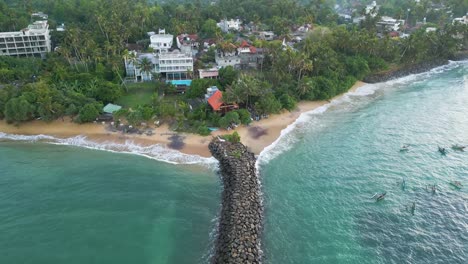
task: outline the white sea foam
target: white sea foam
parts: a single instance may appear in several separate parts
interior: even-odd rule
[[[100,143],[95,142],[88,139],[84,136],[78,136],[67,138],[58,138],[47,135],[24,135],[8,134],[0,132],[0,139],[16,141],[41,142],[59,145],[64,145],[81,147],[98,150],[120,153],[134,154],[148,158],[173,164],[196,164],[205,166],[212,169],[216,169],[218,162],[213,157],[207,158],[196,155],[190,155],[179,152],[179,151],[170,149],[160,144],[145,146],[139,145],[130,140],[125,141],[125,143],[117,143],[108,141]]]
[[[298,140],[298,133],[291,133],[296,131],[300,128],[304,127],[304,124],[310,122],[315,115],[319,115],[324,113],[332,106],[339,105],[353,100],[353,97],[363,97],[372,95],[377,91],[381,89],[390,88],[396,85],[403,85],[427,78],[435,74],[439,74],[457,67],[468,63],[468,61],[451,61],[447,64],[439,67],[434,68],[426,72],[410,75],[400,78],[380,83],[371,84],[367,84],[360,87],[353,92],[348,92],[338,98],[333,100],[329,103],[308,112],[302,113],[296,121],[281,131],[280,136],[270,145],[265,148],[259,155],[257,161],[257,169],[260,169],[260,166],[267,163],[282,153],[292,148]]]

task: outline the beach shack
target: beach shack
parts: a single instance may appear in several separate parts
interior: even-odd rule
[[[208,98],[207,102],[215,112],[224,113],[234,110],[239,108],[237,104],[233,103],[227,103],[223,101],[222,96],[222,92],[218,90],[217,90]]]
[[[115,105],[110,103],[108,104],[103,108],[103,112],[107,114],[112,114],[117,111],[121,109],[122,107],[118,105]]]
[[[122,107],[117,105],[111,104],[107,104],[103,109],[103,114],[99,115],[96,119],[96,121],[101,122],[105,122],[112,121],[113,119],[113,113],[121,109]]]

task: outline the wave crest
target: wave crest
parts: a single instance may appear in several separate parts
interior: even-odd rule
[[[434,68],[426,72],[414,74],[380,83],[370,84],[366,84],[353,91],[348,92],[333,100],[329,103],[308,112],[302,113],[296,121],[281,131],[280,136],[270,145],[265,148],[259,155],[257,159],[257,168],[260,169],[261,165],[267,164],[282,153],[290,149],[299,141],[301,133],[300,128],[306,127],[303,124],[310,122],[314,116],[325,113],[331,106],[339,105],[353,100],[352,97],[364,97],[372,95],[377,91],[386,88],[390,88],[396,85],[402,85],[414,82],[420,79],[429,77],[436,74],[440,74],[459,66],[468,64],[467,60],[463,61],[449,61],[448,64]],[[299,133],[291,133],[294,131]]]
[[[170,149],[161,144],[158,144],[147,146],[138,145],[131,140],[126,140],[125,143],[117,143],[109,141],[100,143],[89,140],[86,136],[78,136],[67,138],[58,138],[47,135],[25,135],[9,134],[0,132],[0,140],[39,142],[48,143],[58,145],[64,145],[81,147],[98,150],[121,153],[133,154],[160,161],[173,164],[195,164],[204,166],[212,169],[216,169],[218,162],[213,157],[207,158],[196,155],[191,155],[182,153],[176,150]]]

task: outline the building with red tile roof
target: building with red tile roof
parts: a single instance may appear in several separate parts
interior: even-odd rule
[[[223,104],[222,97],[222,92],[218,90],[208,99],[209,106],[210,105],[213,109],[215,111],[220,111]]]
[[[218,90],[210,97],[209,97],[207,101],[208,103],[212,108],[215,112],[227,112],[236,109],[238,109],[238,105],[236,104],[227,104],[223,101],[222,97],[222,92]]]

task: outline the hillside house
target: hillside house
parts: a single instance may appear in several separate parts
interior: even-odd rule
[[[242,29],[241,24],[242,26],[242,21],[238,19],[233,19],[229,20],[221,20],[217,25],[223,32],[227,33],[233,31],[239,31]]]
[[[165,29],[160,29],[158,33],[159,34],[151,34],[155,32],[149,32],[150,38],[150,43],[149,47],[153,49],[156,53],[164,53],[169,52],[173,45],[173,42],[174,36],[170,34],[166,34],[166,33]]]
[[[219,72],[217,68],[213,68],[209,69],[199,69],[199,78],[202,79],[217,79],[219,75]]]
[[[196,56],[197,53],[200,46],[199,39],[197,34],[182,34],[177,36],[176,40],[177,46],[180,50],[181,52],[192,56]]]

